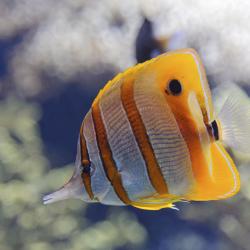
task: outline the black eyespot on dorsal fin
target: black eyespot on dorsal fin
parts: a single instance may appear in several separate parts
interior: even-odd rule
[[[82,173],[89,174],[90,174],[91,170],[91,166],[89,163],[88,165],[84,165],[80,166],[82,167]]]

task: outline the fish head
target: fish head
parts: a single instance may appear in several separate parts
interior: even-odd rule
[[[156,72],[156,82],[161,91],[163,92],[166,100],[175,116],[182,122],[192,119],[193,114],[192,110],[199,108],[202,114],[204,123],[209,124],[213,119],[213,110],[211,94],[204,68],[196,51],[192,49],[184,49],[164,54],[157,58],[148,69],[153,72]],[[196,107],[197,103],[199,107]]]
[[[211,133],[211,126],[213,127],[215,117],[211,94],[205,71],[199,56],[195,50],[191,49],[183,49],[164,54],[157,58],[148,66],[148,70],[155,74],[156,79],[155,83],[163,94],[167,103],[171,109],[180,130],[182,136],[187,144],[192,164],[192,169],[195,180],[194,185],[191,190],[186,196],[189,200],[214,200],[229,197],[238,192],[240,184],[238,172],[233,161],[227,152],[220,138],[214,138]]]

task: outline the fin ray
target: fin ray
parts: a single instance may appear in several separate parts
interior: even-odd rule
[[[230,90],[227,94],[228,95],[226,101],[225,101],[221,110],[218,115],[219,122],[221,127],[221,134],[222,140],[226,145],[235,150],[244,153],[250,153],[250,102],[249,98],[240,87],[232,84],[228,86]]]

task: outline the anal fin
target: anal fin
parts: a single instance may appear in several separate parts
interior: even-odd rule
[[[146,198],[141,199],[136,201],[133,201],[131,205],[137,208],[147,210],[159,210],[164,208],[168,208],[177,209],[174,204],[176,202],[181,201],[181,198],[177,197],[169,196],[171,195],[166,195],[166,197],[158,196],[154,196]]]

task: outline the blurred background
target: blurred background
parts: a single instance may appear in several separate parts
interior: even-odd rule
[[[0,246],[1,250],[113,250],[166,250],[249,249],[250,243],[250,174],[250,160],[232,152],[241,174],[242,186],[240,193],[234,197],[225,201],[181,203],[176,205],[181,211],[166,209],[154,212],[140,210],[130,207],[112,207],[72,200],[44,206],[41,200],[43,195],[61,186],[71,175],[76,152],[76,143],[81,122],[98,91],[105,83],[119,72],[136,63],[135,49],[136,37],[145,17],[152,21],[153,38],[163,42],[165,50],[188,47],[193,47],[199,52],[205,65],[211,87],[234,83],[242,87],[247,94],[250,89],[250,20],[250,1],[225,1],[136,0],[119,1],[115,0],[11,0],[0,0]]]

